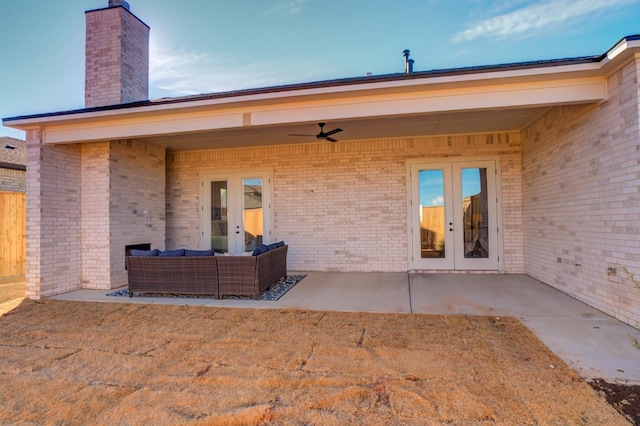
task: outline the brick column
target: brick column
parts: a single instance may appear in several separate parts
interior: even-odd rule
[[[81,257],[80,244],[80,150],[78,145],[44,146],[42,139],[42,132],[36,129],[27,131],[27,253],[26,296],[33,299],[66,292],[80,288],[80,261]]]

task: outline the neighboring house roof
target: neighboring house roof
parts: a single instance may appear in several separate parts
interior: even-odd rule
[[[26,141],[9,137],[0,137],[0,168],[19,170],[26,170]]]

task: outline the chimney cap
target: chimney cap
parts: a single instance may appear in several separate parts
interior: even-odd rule
[[[109,0],[108,6],[109,8],[116,7],[123,7],[127,10],[130,10],[130,7],[128,3],[124,0]]]

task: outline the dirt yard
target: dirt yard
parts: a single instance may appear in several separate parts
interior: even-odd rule
[[[521,424],[622,425],[628,422],[514,318],[348,313],[295,310],[266,310],[97,303],[27,300],[0,318],[0,423],[73,424],[205,424],[209,425],[312,424]]]

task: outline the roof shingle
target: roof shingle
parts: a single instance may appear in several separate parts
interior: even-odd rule
[[[26,166],[26,141],[9,137],[0,137],[0,166],[3,167],[7,165]]]

